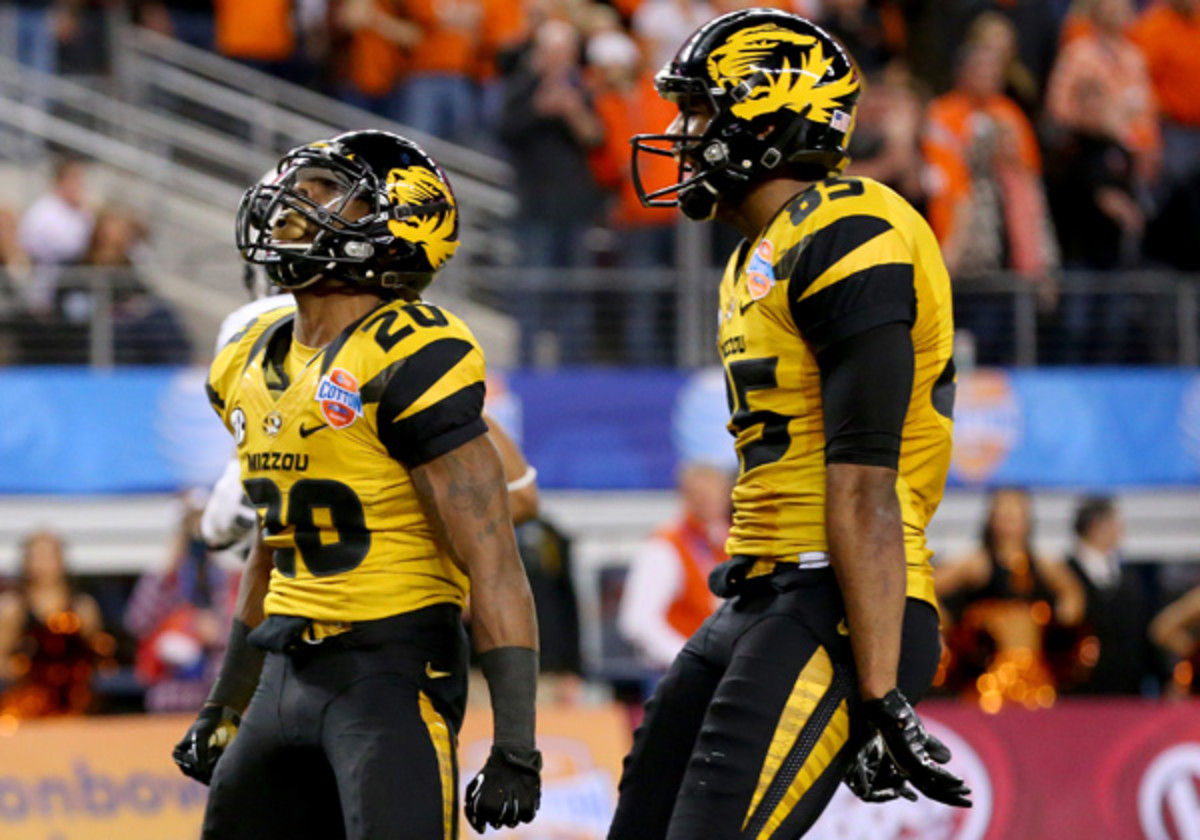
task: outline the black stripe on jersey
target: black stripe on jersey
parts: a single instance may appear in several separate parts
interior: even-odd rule
[[[953,356],[948,361],[935,382],[931,392],[931,402],[934,408],[939,414],[948,419],[953,419],[953,412],[956,394],[956,371]]]
[[[206,394],[212,406],[222,412],[225,408],[225,401],[210,383],[206,382],[205,387]]]
[[[410,469],[432,460],[487,432],[487,426],[482,416],[485,389],[483,381],[466,387],[410,417],[394,422],[379,422],[379,436],[391,456]]]
[[[854,215],[839,219],[805,238],[800,244],[789,250],[779,259],[776,271],[777,276],[790,278],[789,294],[793,300],[798,299],[807,289],[809,285],[840,260],[861,246],[892,229],[892,225],[885,219],[870,215]]]
[[[290,330],[295,318],[294,312],[283,317],[265,329],[255,341],[250,350],[243,368],[244,372],[284,325]]]
[[[802,300],[793,299],[790,306],[794,323],[804,337],[819,351],[845,338],[883,324],[901,322],[911,325],[916,319],[916,300],[913,265],[908,263],[893,263],[870,267],[854,273]]]
[[[321,351],[323,355],[321,367],[321,376],[325,375],[330,370],[337,355],[353,333],[369,318],[378,314],[381,307],[377,307],[369,311],[346,327],[335,339]]]
[[[364,385],[361,390],[364,403],[379,402],[380,425],[393,420],[405,411],[466,356],[470,353],[474,345],[462,339],[446,338],[429,343],[408,357],[388,366]]]

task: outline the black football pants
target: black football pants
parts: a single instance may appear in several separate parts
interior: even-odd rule
[[[458,608],[441,605],[361,626],[315,645],[302,643],[290,653],[268,653],[256,693],[234,741],[216,765],[201,836],[207,840],[453,840],[457,837],[457,770],[454,747],[466,704],[467,646]]]
[[[826,569],[786,572],[788,589],[779,592],[762,579],[749,582],[739,595],[725,602],[689,640],[654,693],[625,765],[609,840],[794,840],[812,825],[830,800],[865,736],[850,643],[844,632],[844,609],[833,571]],[[937,613],[929,604],[909,599],[904,620],[899,687],[913,703],[924,695],[935,673],[940,650]]]

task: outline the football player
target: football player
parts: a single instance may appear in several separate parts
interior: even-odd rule
[[[244,260],[265,265],[274,283],[292,292],[296,305],[262,312],[233,335],[212,363],[208,385],[209,400],[235,438],[243,486],[264,526],[247,562],[226,658],[206,705],[173,753],[183,772],[211,785],[202,834],[211,840],[287,838],[453,838],[457,827],[457,767],[454,746],[465,704],[467,648],[460,614],[470,588],[475,644],[492,699],[495,742],[488,761],[467,789],[466,818],[478,830],[530,821],[540,804],[540,756],[533,737],[538,643],[532,599],[515,544],[502,465],[483,418],[484,356],[465,323],[419,297],[458,248],[458,207],[444,172],[418,146],[394,134],[362,130],[300,147],[281,158],[274,178],[252,187],[241,200],[236,239]]]
[[[650,206],[678,206],[689,219],[728,222],[745,236],[720,282],[719,341],[740,468],[733,493],[734,517],[726,562],[709,577],[714,593],[727,599],[689,640],[652,698],[625,767],[610,840],[725,840],[729,838],[796,838],[808,831],[847,774],[856,792],[871,801],[922,794],[953,805],[969,806],[967,787],[943,767],[950,754],[922,725],[913,707],[930,685],[939,657],[938,617],[924,531],[940,500],[950,460],[953,390],[951,286],[929,225],[898,195],[876,181],[842,176],[861,83],[853,62],[838,43],[816,25],[788,13],[752,8],[723,15],[696,32],[657,77],[657,90],[680,110],[666,134],[634,137],[634,170],[641,199]],[[646,152],[672,156],[678,161],[676,182],[656,187],[642,183],[637,164]]]

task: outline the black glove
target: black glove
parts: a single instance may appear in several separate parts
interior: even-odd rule
[[[486,764],[470,783],[466,791],[465,812],[468,823],[479,833],[484,833],[487,824],[494,828],[511,827],[532,821],[540,805],[541,789],[540,773],[542,765],[541,754],[535,749],[493,747]]]
[[[927,733],[913,708],[898,689],[892,689],[883,698],[864,702],[868,722],[881,734],[888,755],[902,775],[911,782],[916,789],[929,798],[957,807],[970,807],[972,803],[968,798],[970,791],[959,777],[940,766],[950,760],[950,751],[937,739]]]
[[[877,733],[866,742],[857,754],[844,779],[845,784],[861,800],[871,803],[889,802],[901,797],[913,801],[917,801],[917,795],[907,783],[905,777],[888,754],[881,735]]]
[[[184,774],[206,785],[210,783],[215,765],[235,736],[241,720],[237,712],[227,706],[215,705],[205,705],[198,714],[197,718],[174,749],[172,755],[175,762]]]

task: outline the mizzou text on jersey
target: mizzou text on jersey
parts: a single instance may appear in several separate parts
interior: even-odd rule
[[[485,368],[483,353],[463,321],[434,305],[397,301],[378,307],[318,352],[291,340],[295,308],[272,309],[247,325],[221,350],[212,366],[208,390],[213,407],[234,435],[245,489],[263,517],[265,546],[274,550],[275,563],[264,612],[335,622],[365,621],[411,612],[440,602],[463,606],[469,582],[435,538],[407,471],[487,432],[482,416]]]
[[[791,562],[828,550],[825,525],[826,463],[820,373],[815,354],[840,339],[892,321],[910,321],[915,363],[912,394],[904,427],[896,488],[904,523],[909,595],[936,604],[924,531],[940,501],[950,461],[954,375],[952,359],[953,330],[950,282],[929,225],[900,197],[880,183],[864,178],[834,178],[815,184],[785,206],[754,243],[745,243],[731,258],[720,287],[719,342],[741,471],[733,493],[735,516],[726,552]]]

